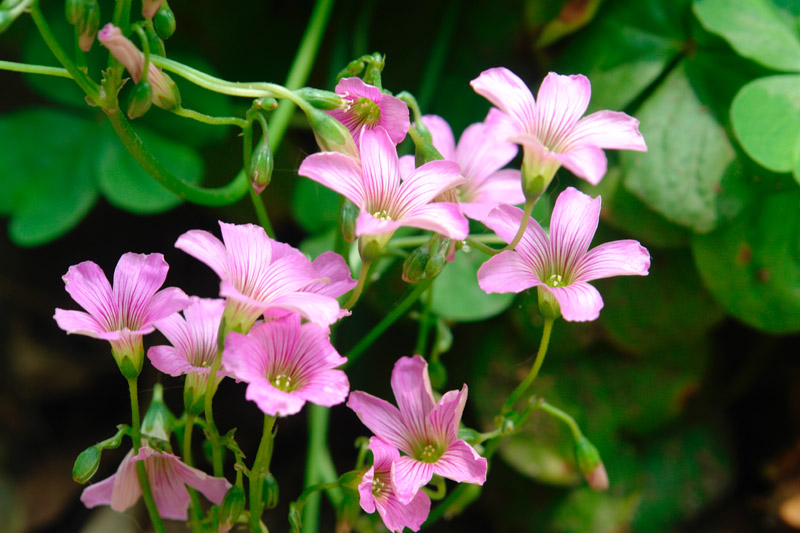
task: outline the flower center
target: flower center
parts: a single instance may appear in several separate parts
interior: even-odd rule
[[[434,463],[443,455],[443,450],[439,447],[432,444],[428,443],[418,452],[417,456],[417,460],[427,463]]]
[[[373,213],[372,212],[372,216],[378,219],[383,221],[392,220],[391,216],[389,215],[387,210],[386,209],[382,209]]]
[[[354,100],[350,107],[350,111],[359,123],[369,126],[375,126],[380,120],[380,107],[372,100],[365,97],[361,97]]]
[[[271,381],[273,385],[278,389],[286,392],[290,392],[295,389],[293,389],[293,381],[291,376],[284,374],[278,374],[277,376],[273,377]]]
[[[547,284],[552,287],[559,287],[564,285],[563,279],[561,275],[557,274],[552,274],[546,281]]]
[[[389,489],[386,487],[386,483],[376,476],[373,480],[371,488],[372,493],[374,497],[378,497],[385,493]]]

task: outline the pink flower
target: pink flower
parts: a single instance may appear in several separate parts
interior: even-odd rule
[[[365,84],[359,77],[341,78],[335,89],[336,93],[342,95],[345,101],[349,104],[347,108],[328,111],[328,113],[347,127],[355,140],[359,142],[361,128],[372,129],[378,127],[384,128],[394,144],[400,143],[405,138],[410,124],[408,107],[402,100],[384,93],[376,87]]]
[[[219,222],[223,241],[203,230],[190,230],[179,237],[175,246],[208,265],[221,279],[220,295],[228,299],[225,317],[229,330],[236,328],[240,331],[247,331],[256,319],[271,308],[294,312],[313,322],[327,326],[340,318],[340,310],[337,300],[327,295],[304,290],[314,282],[326,281],[303,254],[290,246],[270,239],[261,227],[249,224],[237,225]]]
[[[306,401],[325,406],[331,406],[344,402],[349,390],[349,383],[344,371],[334,369],[345,363],[346,359],[340,356],[329,342],[329,330],[312,323],[300,324],[300,316],[292,314],[277,320],[264,322],[251,329],[248,335],[231,333],[226,337],[222,363],[236,379],[249,383],[246,393],[246,399],[254,401],[264,413],[273,416],[287,416],[299,412]]]
[[[483,122],[470,125],[462,134],[457,146],[452,130],[445,120],[435,115],[424,115],[421,120],[431,133],[434,146],[446,160],[458,163],[462,175],[467,181],[443,194],[443,201],[458,201],[461,210],[467,217],[480,221],[486,218],[491,210],[501,204],[520,204],[525,201],[519,170],[501,169],[517,155],[517,146],[505,140],[512,135],[514,126],[505,114],[493,107]],[[414,170],[414,155],[401,157],[401,173],[405,176]],[[453,199],[447,198],[452,193]]]
[[[397,497],[402,504],[408,505],[423,486],[430,482],[434,474],[459,482],[484,484],[487,470],[487,461],[463,440],[457,438],[457,431],[467,397],[467,385],[460,391],[448,391],[438,402],[434,401],[428,374],[428,365],[421,356],[402,357],[396,363],[392,373],[391,384],[399,409],[386,401],[360,391],[351,392],[348,405],[374,434],[406,454],[393,461],[393,482]]]
[[[563,76],[552,72],[546,76],[539,90],[537,103],[525,83],[508,69],[501,67],[487,70],[470,83],[473,89],[507,114],[514,122],[516,131],[508,140],[523,145],[525,152],[525,165],[531,174],[542,176],[548,184],[559,166],[563,165],[575,175],[593,184],[598,184],[606,172],[607,162],[603,149],[648,150],[638,128],[639,121],[622,112],[599,111],[581,119],[588,106],[591,90],[589,79],[582,75]]]
[[[115,511],[122,512],[134,505],[142,494],[136,471],[135,461],[144,461],[146,472],[159,515],[164,518],[176,520],[187,520],[190,497],[185,485],[194,488],[215,504],[220,504],[231,485],[226,479],[210,476],[198,469],[188,466],[173,454],[158,452],[144,445],[134,458],[132,450],[126,455],[115,474],[84,489],[80,499],[88,509],[100,505],[110,505]]]
[[[180,289],[172,287],[158,290],[164,282],[169,268],[162,254],[145,254],[126,253],[120,259],[115,269],[113,289],[98,265],[90,261],[71,266],[63,277],[67,293],[88,312],[56,309],[54,317],[60,328],[71,334],[75,333],[110,341],[112,353],[120,366],[124,360],[129,360],[138,375],[143,359],[142,336],[155,330],[153,323],[188,306],[188,297]]]
[[[371,514],[377,510],[387,528],[391,531],[401,533],[407,527],[417,532],[429,514],[431,502],[427,494],[423,491],[419,491],[407,505],[402,504],[397,497],[393,483],[395,462],[400,456],[396,448],[386,443],[377,437],[371,437],[369,447],[373,454],[373,466],[365,473],[359,486],[360,504],[364,511]]]
[[[468,232],[468,223],[454,203],[430,203],[437,195],[463,181],[455,162],[435,161],[423,165],[401,182],[398,159],[395,147],[384,128],[377,128],[373,130],[363,129],[361,135],[361,165],[352,159],[339,153],[327,152],[309,155],[302,163],[298,173],[322,184],[345,196],[362,209],[356,221],[356,235],[380,235],[385,243],[400,226],[409,226],[440,233],[454,239],[464,239]]]
[[[606,243],[588,250],[597,227],[601,204],[600,196],[595,199],[570,187],[559,195],[553,210],[548,236],[535,220],[531,219],[520,242],[513,251],[505,251],[489,259],[478,271],[478,281],[481,288],[488,293],[520,292],[534,286],[553,296],[558,303],[563,317],[569,321],[587,321],[596,319],[603,304],[600,294],[588,281],[619,275],[647,275],[650,264],[649,252],[634,240],[622,240]],[[493,211],[485,223],[507,242],[511,242],[521,223],[522,210],[508,206],[501,206]]]

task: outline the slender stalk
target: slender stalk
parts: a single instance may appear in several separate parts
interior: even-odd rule
[[[433,293],[431,286],[423,295],[423,312],[420,320],[420,324],[415,351],[414,353],[425,357],[428,343],[431,323],[431,317],[430,319]]]
[[[192,438],[195,416],[191,414],[187,413],[184,427],[183,446],[182,454],[184,463],[188,466],[193,466],[193,459],[191,449]],[[200,523],[202,520],[202,512],[197,494],[194,488],[187,486],[190,496],[192,502],[190,510],[191,514],[190,521],[190,527],[194,533],[202,533],[202,527]]]
[[[0,70],[5,70],[25,73],[47,75],[65,78],[72,79],[72,76],[66,69],[62,68],[22,63],[0,60]]]
[[[236,117],[219,117],[207,115],[193,110],[182,107],[178,107],[170,111],[176,115],[207,124],[214,125],[231,125],[243,128],[246,126],[246,120]]]
[[[224,475],[223,469],[222,452],[218,430],[214,422],[213,413],[213,397],[216,391],[216,377],[221,365],[222,353],[222,348],[218,350],[209,372],[208,383],[204,400],[204,411],[207,431],[211,445],[212,451],[212,461],[214,476],[221,477]]]
[[[358,300],[363,290],[367,280],[369,270],[371,265],[371,261],[362,260],[359,275],[356,286],[353,290],[348,300],[343,306],[344,309],[351,309]]]
[[[500,251],[512,250],[518,245],[527,227],[535,202],[531,200],[527,200],[524,206],[523,215],[520,227],[517,232],[513,240],[505,247]]]
[[[275,416],[265,415],[264,420],[262,436],[250,475],[249,486],[250,484],[250,518],[251,532],[256,533],[261,533],[261,518],[264,506],[263,497],[263,479],[269,472],[274,440],[273,430],[276,419]]]
[[[430,278],[426,278],[418,282],[412,290],[393,308],[391,312],[387,315],[354,346],[345,356],[348,360],[343,367],[345,368],[349,366],[359,357],[398,319],[407,312],[410,307],[414,304],[430,285],[434,280]]]
[[[321,465],[322,454],[327,452],[327,434],[330,412],[328,408],[314,404],[310,406],[308,422],[309,426],[309,439],[307,452],[305,482],[306,492],[313,486],[324,481],[331,481],[330,479],[324,480]],[[306,500],[303,509],[303,532],[317,532],[319,523],[319,512],[321,500],[320,495],[311,490],[306,496]]]
[[[488,255],[493,256],[499,254],[502,250],[495,249],[483,243],[472,238],[467,238],[465,241],[468,245]]]
[[[543,398],[537,398],[535,402],[532,402],[531,409],[544,411],[560,420],[568,426],[573,436],[576,440],[581,437],[582,433],[577,423],[574,418],[562,410],[545,401]]]
[[[154,500],[147,475],[144,461],[136,461],[137,476],[140,484],[144,501],[154,528],[157,533],[165,533],[165,529]],[[132,418],[131,432],[134,455],[138,454],[141,447],[141,428],[138,397],[138,387],[137,378],[128,378]]]
[[[500,414],[504,415],[510,412],[519,398],[524,394],[536,378],[545,358],[548,347],[554,319],[545,317],[542,336],[539,349],[536,358],[532,367],[525,379],[518,385],[508,398],[502,408]]]
[[[265,205],[261,196],[251,187],[249,189],[249,194],[254,207],[255,212],[260,225],[263,227],[268,236],[274,239],[275,237],[275,232],[268,215]]]

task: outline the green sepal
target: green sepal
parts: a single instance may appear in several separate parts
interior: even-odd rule
[[[351,243],[356,240],[355,227],[357,218],[359,213],[359,209],[353,202],[348,199],[345,199],[341,209],[340,222],[342,234],[345,241]]]
[[[270,183],[274,165],[274,157],[265,133],[252,155],[249,167],[249,177],[254,190],[260,194]]]
[[[131,93],[127,110],[127,116],[132,120],[140,117],[147,113],[151,106],[153,101],[153,97],[152,86],[149,81],[142,79],[139,83],[135,84]]]
[[[268,473],[262,477],[262,497],[266,509],[273,509],[279,504],[279,486],[276,479],[272,473]]]
[[[99,445],[93,445],[80,453],[76,459],[73,468],[72,474],[73,480],[80,484],[85,484],[92,478],[97,471],[100,463],[102,450]]]
[[[426,244],[415,249],[408,255],[404,261],[402,271],[402,279],[408,283],[415,283],[425,276],[426,267],[431,257],[430,246]]]
[[[226,493],[223,500],[218,509],[218,514],[220,523],[227,524],[233,524],[237,522],[245,509],[246,503],[246,496],[243,487],[234,484]]]
[[[302,98],[316,109],[327,110],[342,109],[347,107],[347,103],[342,96],[334,92],[308,87],[304,87],[294,91],[294,93]]]

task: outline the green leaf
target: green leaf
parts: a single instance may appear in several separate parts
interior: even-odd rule
[[[788,172],[796,169],[800,162],[800,75],[781,75],[757,79],[743,87],[735,98],[731,107],[731,115],[734,132],[745,151],[756,161],[768,169],[779,172]],[[800,173],[795,171],[795,177],[800,181]]]
[[[297,177],[292,199],[292,211],[296,220],[305,231],[312,233],[324,231],[338,224],[339,211],[342,197],[336,192],[305,177]]]
[[[723,37],[739,55],[753,60],[776,70],[800,71],[800,40],[798,40],[797,30],[784,20],[774,4],[769,0],[695,0],[693,7],[694,12],[706,29]]]
[[[37,246],[53,240],[77,225],[94,204],[96,197],[94,160],[100,133],[97,125],[66,113],[42,109],[32,109],[6,115],[0,118],[0,171],[0,212],[11,216],[9,233],[12,240],[20,246]]]
[[[106,129],[107,134],[100,150],[102,156],[97,160],[98,184],[100,189],[111,204],[119,208],[138,214],[153,214],[166,211],[180,204],[182,200],[176,195],[162,186],[142,168],[110,129]],[[166,168],[184,180],[191,183],[199,183],[203,173],[203,161],[194,150],[148,131],[138,128],[138,133],[147,147]]]
[[[497,315],[510,306],[516,294],[487,294],[477,284],[477,272],[479,268],[488,258],[481,253],[474,250],[468,253],[458,253],[454,261],[448,264],[434,282],[433,287],[433,301],[432,306],[433,312],[447,320],[467,322],[481,320]]]
[[[647,204],[669,220],[699,232],[708,232],[716,226],[718,215],[718,196],[722,180],[735,158],[735,152],[728,140],[724,130],[698,98],[690,84],[686,72],[686,66],[683,61],[673,70],[645,103],[637,115],[641,122],[640,129],[650,148],[646,153],[621,152],[624,185]]]
[[[699,272],[709,290],[726,311],[750,325],[769,332],[784,333],[800,331],[800,192],[772,194],[751,207],[731,224],[707,235],[698,235],[692,238],[692,249]]]

